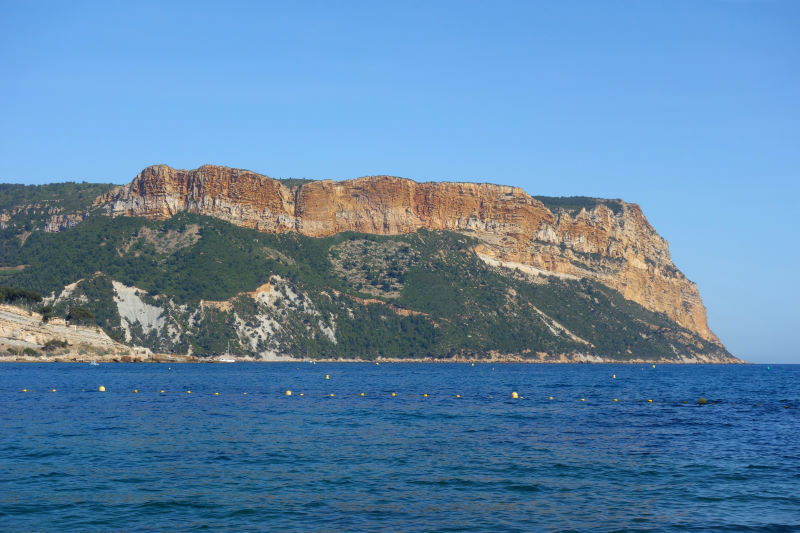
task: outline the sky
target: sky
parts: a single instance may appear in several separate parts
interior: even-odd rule
[[[249,169],[272,176],[341,179],[380,174],[427,180],[483,181],[520,186],[532,195],[610,197],[640,204],[652,225],[669,241],[674,263],[699,286],[711,327],[733,354],[751,362],[800,363],[800,293],[797,274],[800,268],[800,2],[772,0],[481,1],[113,2],[0,1],[0,182],[36,184],[70,180],[127,183],[145,166],[162,163],[183,169],[209,163]]]

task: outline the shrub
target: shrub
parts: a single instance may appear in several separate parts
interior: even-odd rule
[[[52,318],[54,314],[54,310],[52,305],[42,305],[37,310],[41,315],[43,323],[48,323],[51,318]]]
[[[62,341],[54,339],[50,339],[42,346],[42,350],[46,352],[52,351],[59,348],[65,348],[68,346],[68,342],[65,340]]]
[[[75,307],[70,307],[67,315],[66,320],[70,322],[83,323],[87,322],[92,319],[94,319],[94,315],[89,311],[81,307],[73,306]]]
[[[0,301],[10,303],[15,303],[21,301],[27,303],[36,303],[42,301],[42,296],[35,291],[4,286],[0,286]]]

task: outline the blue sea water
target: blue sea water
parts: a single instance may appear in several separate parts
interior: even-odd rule
[[[668,365],[356,364],[234,364],[225,365],[163,364],[0,364],[0,531],[343,531],[463,531],[796,531],[800,523],[800,365],[679,366]]]

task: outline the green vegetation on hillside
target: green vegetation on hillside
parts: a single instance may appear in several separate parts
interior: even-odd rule
[[[80,317],[104,328],[114,339],[139,343],[161,351],[192,351],[198,354],[223,354],[228,344],[239,353],[287,352],[299,357],[447,357],[459,354],[518,353],[587,353],[616,358],[674,357],[676,353],[705,353],[719,348],[704,342],[665,317],[624,299],[620,294],[598,283],[547,278],[533,282],[519,272],[487,266],[473,251],[476,241],[459,233],[424,231],[402,236],[376,236],[348,232],[317,239],[295,234],[271,235],[233,225],[217,219],[184,213],[162,222],[138,218],[91,216],[71,230],[53,234],[34,232],[4,260],[11,264],[31,265],[4,278],[9,285],[58,296],[66,285],[83,280],[53,308],[62,317],[79,307],[91,314]],[[139,303],[161,310],[147,323],[126,324],[119,312],[112,280],[140,289]],[[262,301],[239,295],[271,282],[270,299]]]
[[[88,208],[97,197],[109,191],[117,185],[102,183],[86,183],[65,182],[44,185],[0,184],[0,211],[20,206],[44,203],[60,207],[66,212],[71,212]]]
[[[23,289],[4,286],[0,286],[0,302],[16,304],[17,303],[24,303],[29,304],[42,302],[42,295],[35,291]]]
[[[95,199],[113,188],[114,184],[82,183],[69,182],[54,184],[29,186],[17,184],[0,184],[0,213],[8,218],[0,226],[0,276],[9,277],[9,271],[1,268],[20,264],[13,261],[18,250],[29,234],[33,232],[41,231],[53,215],[66,215],[83,214],[90,210]]]
[[[290,188],[295,187],[301,186],[318,180],[303,178],[279,178],[278,181],[283,185]]]
[[[591,210],[599,205],[604,205],[610,209],[615,215],[619,215],[623,209],[621,200],[613,199],[605,199],[580,196],[561,197],[533,196],[536,199],[542,202],[546,207],[552,211],[564,211],[573,216],[581,211],[581,209]]]
[[[356,290],[376,296],[397,297],[405,284],[405,277],[408,272],[419,260],[417,252],[407,243],[400,240],[390,240],[380,241],[356,238],[354,233],[348,239],[331,247],[328,254],[334,270]]]

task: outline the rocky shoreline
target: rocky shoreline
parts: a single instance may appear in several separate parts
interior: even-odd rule
[[[330,359],[308,360],[290,358],[269,360],[250,358],[236,359],[237,363],[307,363],[311,364],[324,363],[335,363],[339,364],[358,363],[392,364],[409,363],[442,364],[632,364],[674,365],[693,364],[750,364],[745,361],[731,358],[726,360],[704,361],[699,359],[682,361],[659,359],[634,359],[625,361],[596,357],[591,360],[561,356],[554,356],[544,359],[534,359],[510,356],[502,358],[388,358],[366,359]],[[92,361],[103,363],[177,363],[226,364],[211,358],[180,354],[151,354],[145,357],[124,356],[107,358],[88,358],[84,356],[74,357],[65,354],[48,356],[10,356],[0,355],[0,363],[88,363]]]
[[[219,363],[214,356],[202,356],[190,354],[154,353],[148,348],[124,345],[113,340],[99,327],[67,324],[63,319],[54,318],[45,323],[40,314],[10,305],[0,305],[0,363],[38,363],[49,362],[88,363],[92,361],[128,363],[134,362],[173,363]],[[566,363],[581,364],[615,363],[638,364],[740,364],[744,361],[720,353],[708,358],[694,356],[675,359],[645,359],[639,358],[622,361],[590,354],[552,354],[543,352],[520,354],[510,354],[491,352],[486,354],[460,354],[448,357],[349,359],[317,359],[310,362],[363,363],[513,363],[540,364]],[[236,362],[286,362],[299,363],[305,360],[287,355],[277,355],[270,358],[236,357]],[[56,341],[60,346],[47,348],[49,342]]]

